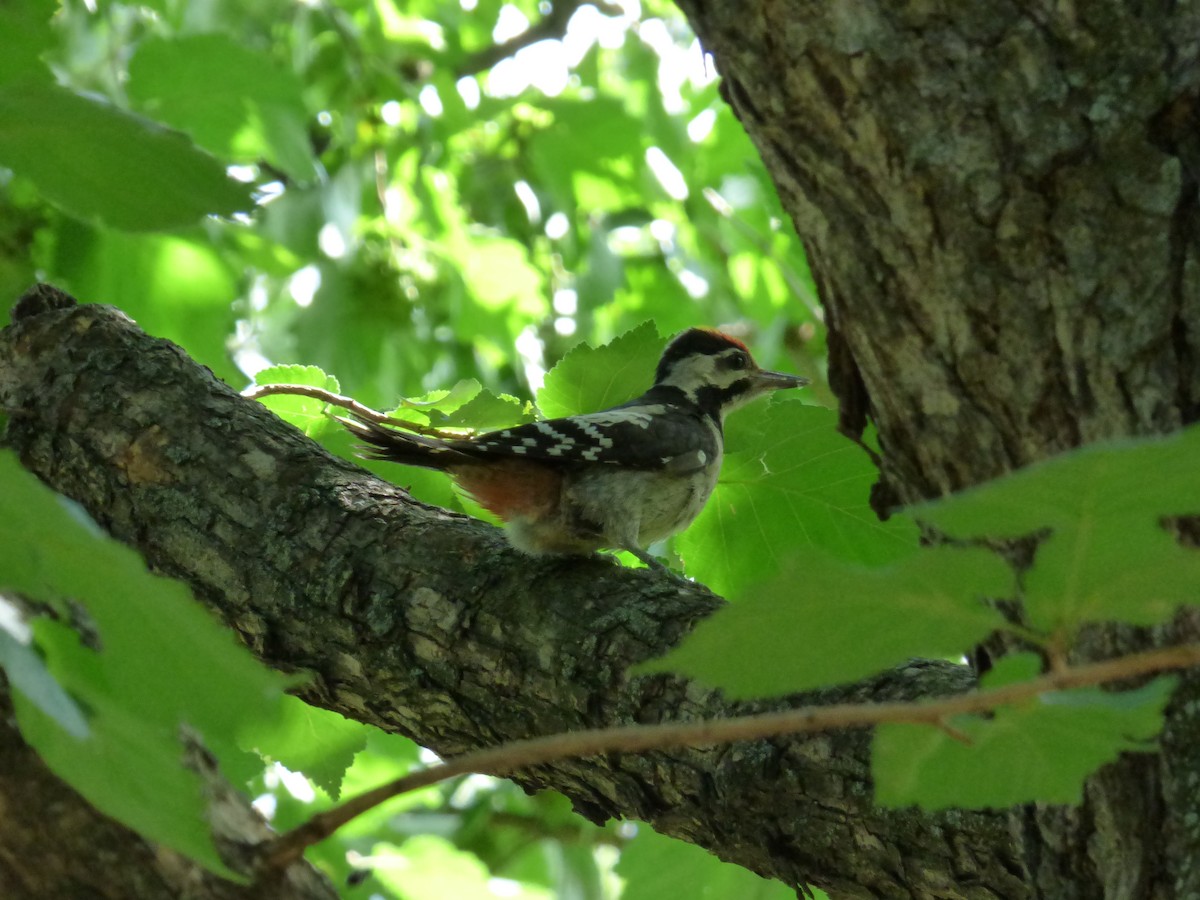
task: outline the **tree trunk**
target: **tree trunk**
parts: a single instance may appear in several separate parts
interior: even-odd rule
[[[732,4],[679,0],[723,79],[724,93],[761,152],[809,254],[830,325],[831,377],[842,404],[843,427],[855,434],[870,417],[884,449],[880,506],[935,497],[1096,439],[1176,430],[1200,415],[1200,273],[1198,267],[1200,7],[1193,3],[825,3],[785,0]],[[1032,894],[1052,898],[1200,897],[1200,761],[1197,757],[1198,681],[1188,678],[1172,706],[1161,757],[1127,761],[1091,779],[1082,809],[1017,810],[1011,822]],[[1088,653],[1198,634],[1193,616],[1155,633],[1109,628],[1088,635]]]
[[[775,0],[733,5],[682,1],[682,6],[723,77],[726,95],[762,154],[808,251],[835,340],[837,385],[851,426],[869,414],[885,447],[885,478],[892,491],[906,503],[953,491],[1091,440],[1176,429],[1200,410],[1200,289],[1196,264],[1200,7],[1128,3],[838,4]]]
[[[1200,398],[1195,107],[1200,9],[1126,4],[824,4],[771,0],[719,4],[680,0],[725,80],[725,93],[758,145],[805,242],[831,322],[831,371],[848,431],[874,420],[885,452],[881,504],[935,496],[1100,437],[1168,431],[1196,418]],[[715,605],[702,591],[596,562],[566,565],[517,558],[488,528],[429,508],[325,454],[257,406],[241,401],[163,342],[152,341],[102,307],[71,308],[41,291],[0,340],[0,404],[25,411],[12,417],[9,439],[32,471],[74,498],[164,571],[182,577],[270,664],[317,673],[310,700],[407,735],[445,754],[535,733],[743,711],[695,685],[669,679],[626,679],[628,664],[661,651]],[[1092,778],[1081,809],[1032,808],[1003,813],[884,811],[871,805],[865,733],[836,734],[719,748],[586,760],[542,768],[519,779],[527,787],[556,787],[589,816],[634,815],[771,877],[823,886],[837,897],[1200,897],[1200,685],[1188,678],[1171,709],[1162,755],[1123,761]],[[817,699],[892,699],[964,690],[970,677],[956,667],[932,663],[910,667]],[[1098,631],[1092,642],[1100,653],[1122,643],[1197,636],[1193,617],[1160,632]],[[13,861],[0,853],[0,884]],[[521,702],[497,705],[498,692]]]

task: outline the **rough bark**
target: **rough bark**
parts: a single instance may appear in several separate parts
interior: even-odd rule
[[[665,650],[720,601],[696,586],[599,560],[533,561],[510,550],[494,528],[415,503],[402,491],[329,454],[256,404],[244,400],[168,343],[148,337],[112,307],[74,305],[45,288],[28,295],[0,337],[0,405],[13,409],[7,439],[29,469],[88,509],[113,535],[136,546],[157,569],[183,579],[270,665],[313,674],[308,699],[357,719],[406,734],[444,755],[517,738],[603,725],[727,715],[760,707],[732,704],[697,685],[662,677],[629,679],[628,666]],[[590,818],[637,817],[768,876],[793,884],[814,883],[843,896],[1026,897],[1004,816],[992,813],[885,811],[872,806],[865,732],[640,755],[614,755],[547,766],[517,779],[528,788],[557,788]],[[973,680],[960,666],[916,663],[870,682],[791,701],[836,701],[926,696],[961,690]]]
[[[1100,437],[1167,431],[1197,418],[1200,407],[1196,98],[1200,71],[1200,8],[1193,4],[1003,2],[983,4],[679,0],[724,78],[725,94],[754,138],[806,245],[830,319],[832,373],[849,430],[872,418],[885,451],[882,502],[935,496]],[[714,604],[702,593],[600,564],[532,566],[512,556],[487,528],[414,505],[401,493],[323,455],[299,436],[194,371],[175,349],[145,338],[98,309],[48,311],[19,323],[0,346],[0,403],[21,408],[10,434],[28,467],[87,507],[162,569],[185,578],[268,661],[317,673],[312,700],[410,735],[445,753],[531,734],[600,724],[730,712],[720,698],[675,681],[627,681],[625,666],[669,644]],[[1200,896],[1200,688],[1189,678],[1172,707],[1161,756],[1128,760],[1093,777],[1081,809],[1021,809],[1009,815],[885,813],[870,807],[863,734],[639,757],[592,760],[540,770],[522,783],[559,788],[591,815],[637,815],[765,874],[822,885],[838,896],[1124,898]],[[963,675],[951,667],[923,665],[828,696],[895,696],[961,689]],[[1162,633],[1098,630],[1090,652],[1198,632],[1184,617]],[[520,700],[497,709],[498,693]]]
[[[713,54],[728,97],[771,171],[809,255],[835,339],[845,344],[836,376],[849,409],[869,412],[885,446],[885,479],[901,500],[917,500],[973,484],[1081,443],[1111,436],[1161,432],[1195,419],[1200,401],[1200,283],[1197,270],[1196,93],[1200,78],[1200,8],[1194,4],[1090,3],[830,3],[778,0],[736,5],[680,0],[704,47]]]
[[[884,448],[880,506],[937,496],[1095,439],[1170,431],[1200,417],[1200,228],[1197,88],[1200,83],[1200,5],[1114,2],[848,3],[772,0],[736,4],[678,0],[723,78],[723,91],[765,159],[807,250],[830,322],[831,374],[847,431],[858,431],[869,416]],[[1033,892],[1049,898],[1200,897],[1196,685],[1191,679],[1176,697],[1160,758],[1129,762],[1092,780],[1081,810],[1016,810],[1012,820]],[[1088,636],[1086,653],[1197,633],[1186,616],[1160,634],[1100,628]]]

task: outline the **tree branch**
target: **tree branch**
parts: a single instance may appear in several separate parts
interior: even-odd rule
[[[780,736],[900,723],[933,725],[964,742],[967,737],[946,723],[951,716],[989,711],[1054,691],[1097,685],[1200,664],[1200,643],[1147,651],[1097,663],[1057,669],[1038,678],[943,699],[888,703],[856,703],[796,709],[720,720],[606,728],[530,739],[470,753],[445,763],[403,776],[319,814],[279,838],[266,857],[265,868],[271,871],[297,861],[306,847],[324,840],[354,818],[394,797],[472,772],[504,777],[524,768],[570,758],[617,752],[634,753],[685,746],[695,747]]]
[[[10,418],[6,439],[29,469],[85,507],[111,534],[136,546],[157,570],[181,578],[270,666],[313,674],[305,700],[413,738],[445,758],[537,735],[660,722],[726,718],[811,705],[899,701],[961,693],[974,683],[963,666],[918,661],[860,684],[767,703],[729,703],[719,693],[679,678],[627,676],[630,665],[662,653],[721,602],[699,586],[598,560],[531,559],[512,550],[493,527],[416,503],[404,492],[329,454],[259,405],[241,398],[168,342],[150,338],[108,306],[80,306],[52,288],[27,293],[0,337],[0,404],[23,412]],[[810,882],[840,895],[977,896],[1029,896],[1004,813],[880,810],[871,803],[868,733],[854,730],[717,747],[607,755],[544,764],[522,771],[516,780],[530,790],[554,787],[589,818],[638,817],[764,875],[792,884]]]

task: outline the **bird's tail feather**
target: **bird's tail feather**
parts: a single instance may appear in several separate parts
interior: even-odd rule
[[[365,458],[385,460],[403,464],[435,469],[444,469],[469,460],[465,454],[439,439],[409,432],[367,420],[338,416],[337,420],[355,436],[364,442],[361,455]]]

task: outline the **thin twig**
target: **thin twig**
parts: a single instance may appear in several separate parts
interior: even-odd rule
[[[337,394],[324,389],[308,385],[276,383],[251,386],[242,392],[244,399],[259,400],[264,397],[275,395],[297,395],[319,400],[347,410],[359,417],[382,425],[389,421],[389,417],[362,404],[349,397]]]
[[[318,400],[349,411],[355,418],[428,436],[444,439],[454,439],[463,437],[463,433],[453,433],[417,423],[392,417],[368,407],[349,397],[331,392],[314,386],[295,384],[278,383],[251,386],[242,392],[243,398],[255,400],[274,395],[296,395]]]
[[[559,734],[511,742],[494,748],[475,751],[403,777],[355,797],[334,808],[313,816],[309,821],[280,836],[266,852],[263,864],[266,871],[289,865],[301,855],[305,848],[327,838],[345,823],[393,797],[466,774],[509,775],[518,770],[559,760],[617,752],[629,753],[683,746],[693,747],[786,735],[888,724],[928,724],[945,729],[950,716],[982,712],[1032,698],[1046,692],[1101,684],[1200,664],[1200,643],[1155,650],[1050,672],[1035,679],[935,700],[804,707],[787,711],[696,722],[615,727]]]

